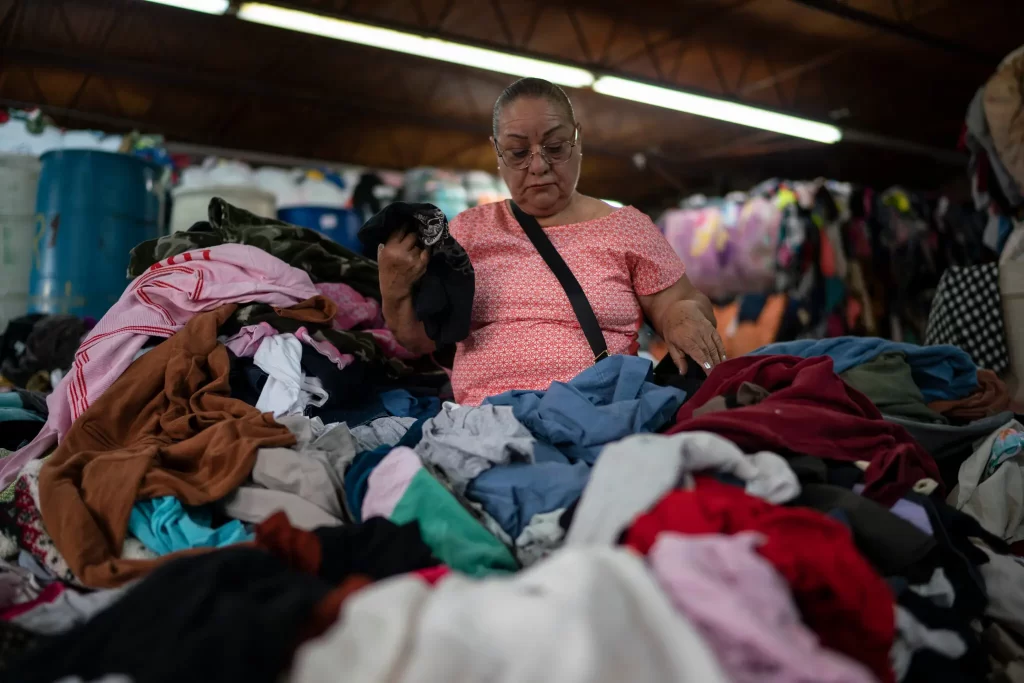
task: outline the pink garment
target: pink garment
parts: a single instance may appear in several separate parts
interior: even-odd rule
[[[29,445],[2,461],[0,468],[0,488],[7,487],[26,463],[41,456],[66,434],[72,424],[125,370],[150,336],[168,338],[184,326],[194,315],[230,303],[264,303],[274,306],[289,307],[319,294],[307,274],[255,247],[236,244],[225,244],[208,249],[189,252],[158,262],[131,283],[114,306],[106,313],[79,348],[71,369],[47,400],[49,417],[41,432]]]
[[[224,345],[236,356],[240,358],[254,356],[262,341],[267,337],[277,335],[278,331],[268,323],[262,322],[257,324],[243,327],[234,335],[225,341]]]
[[[309,345],[321,355],[332,361],[338,368],[342,370],[355,361],[355,356],[351,354],[342,354],[331,342],[324,340],[318,340],[314,339],[308,330],[303,326],[296,331],[295,335],[300,341]]]
[[[677,608],[701,633],[733,683],[873,683],[876,679],[863,665],[835,652],[823,648],[815,635],[802,623],[785,579],[754,550],[763,538],[757,533],[747,532],[731,535],[686,535],[664,531],[658,537],[648,556],[653,572]]]
[[[475,270],[475,289],[470,336],[458,345],[451,378],[456,403],[476,405],[489,396],[513,389],[546,390],[553,381],[568,381],[593,364],[594,356],[562,287],[524,233],[504,201],[472,208],[456,217],[450,225],[452,236],[466,249]],[[637,336],[643,316],[638,297],[655,294],[674,285],[684,274],[684,265],[650,219],[635,208],[625,207],[597,220],[545,228],[545,232],[582,286],[603,330],[610,354],[635,354]]]
[[[375,300],[363,296],[351,287],[343,283],[319,283],[315,285],[318,292],[336,303],[338,312],[332,323],[333,328],[340,330],[348,330],[365,326],[377,328],[384,326],[380,304]]]
[[[332,322],[332,327],[337,330],[348,330],[357,329],[370,333],[382,351],[389,357],[407,360],[418,358],[416,354],[411,353],[399,344],[390,330],[386,328],[379,302],[371,298],[364,297],[351,287],[343,283],[317,283],[316,287],[319,292],[336,303],[338,312]]]
[[[224,345],[237,357],[253,357],[264,339],[278,334],[277,330],[268,323],[262,322],[255,325],[245,326],[230,338],[224,341]],[[325,340],[315,340],[307,329],[303,326],[296,331],[295,336],[301,341],[309,345],[319,353],[333,362],[339,369],[343,369],[356,360],[352,354],[343,354],[331,343]]]
[[[412,449],[400,447],[392,450],[371,472],[368,479],[367,491],[363,501],[361,512],[363,521],[373,517],[382,517],[389,518],[408,488],[413,478],[423,467],[420,458]]]
[[[419,356],[408,351],[398,343],[393,334],[389,329],[379,329],[363,330],[373,336],[377,344],[385,354],[391,357],[406,360],[418,358]]]

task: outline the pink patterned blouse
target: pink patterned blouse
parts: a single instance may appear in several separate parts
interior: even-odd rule
[[[451,224],[451,234],[466,249],[475,270],[476,285],[470,336],[457,348],[452,375],[453,395],[458,403],[476,405],[487,397],[514,389],[546,390],[553,381],[567,381],[593,364],[593,355],[562,287],[519,226],[505,201],[472,208],[456,217]],[[684,265],[650,219],[636,208],[624,207],[602,218],[580,223],[545,228],[545,232],[581,284],[602,327],[610,354],[634,354],[643,314],[637,297],[655,294],[675,284],[684,273]]]

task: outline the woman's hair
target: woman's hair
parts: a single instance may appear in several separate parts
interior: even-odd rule
[[[575,117],[573,107],[566,93],[557,85],[541,78],[523,78],[516,81],[506,88],[497,99],[494,106],[492,118],[492,129],[494,137],[498,137],[498,123],[501,112],[508,105],[523,97],[542,98],[563,109],[571,121],[575,124]]]

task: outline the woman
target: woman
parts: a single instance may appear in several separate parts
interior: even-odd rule
[[[606,203],[576,192],[582,153],[581,131],[569,99],[559,87],[541,79],[527,78],[510,85],[497,100],[493,111],[493,138],[499,171],[519,208],[536,218],[581,285],[601,325],[610,353],[636,353],[638,332],[645,316],[667,343],[671,357],[684,372],[687,355],[708,371],[726,358],[709,299],[695,289],[684,274],[684,266],[649,218],[631,206],[615,210]],[[515,218],[507,201],[475,207],[457,216],[450,225],[452,236],[466,249],[477,275],[470,336],[458,345],[452,373],[454,396],[459,403],[478,405],[484,398],[513,389],[546,390],[553,381],[567,381],[594,363],[594,356],[564,291]],[[429,353],[435,349],[413,312],[412,286],[425,272],[429,254],[417,247],[415,235],[396,236],[379,250],[380,279],[384,317],[400,343],[414,352]]]

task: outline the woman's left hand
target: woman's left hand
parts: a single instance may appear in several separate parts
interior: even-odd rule
[[[688,299],[674,301],[665,313],[662,334],[671,356],[681,373],[687,370],[686,359],[687,354],[702,367],[707,375],[711,370],[726,359],[725,348],[717,331],[701,310],[695,301]]]

